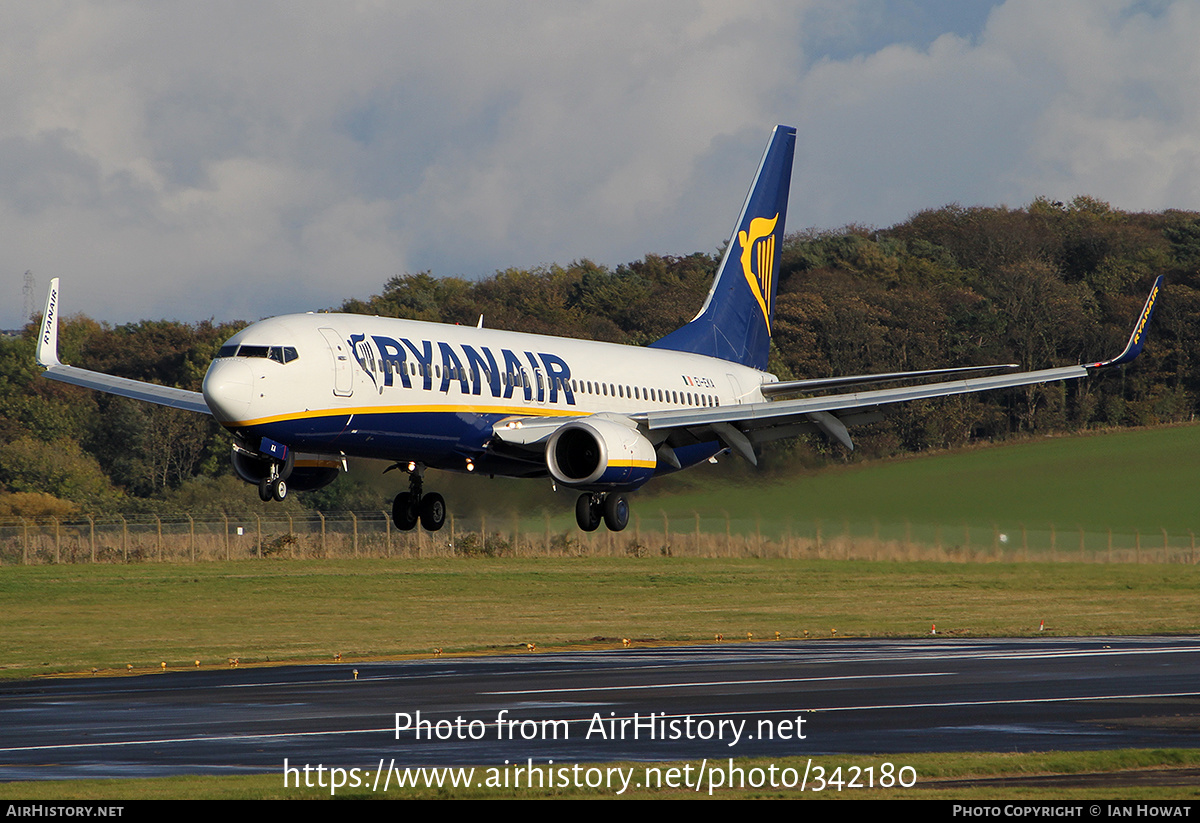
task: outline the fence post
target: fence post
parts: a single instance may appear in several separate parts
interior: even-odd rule
[[[359,555],[358,530],[358,523],[357,518],[354,512],[350,512],[352,518],[353,538],[353,554],[356,559]]]
[[[22,545],[23,549],[22,558],[22,565],[29,565],[28,552],[28,525],[27,521],[24,517],[20,517],[23,529],[23,538]]]
[[[391,518],[388,512],[384,511],[385,530],[386,538],[386,555],[390,560],[392,554]]]
[[[257,539],[256,544],[256,555],[260,560],[262,557],[262,539],[261,516],[257,513],[255,514],[256,520],[256,535]]]
[[[60,523],[59,518],[55,516],[53,518],[55,529],[55,563],[56,565],[61,563],[60,541]]]
[[[695,524],[695,552],[696,556],[700,556],[701,548],[701,540],[700,517],[699,513],[694,510]]]
[[[230,541],[228,516],[223,513],[224,531],[224,537],[225,559],[227,562],[230,558]]]
[[[321,549],[323,558],[327,557],[326,530],[326,524],[324,514],[318,511],[318,515],[321,521]]]
[[[94,518],[91,514],[88,515],[89,525],[90,558],[93,565],[96,561],[95,554],[95,541]]]
[[[155,515],[157,530],[157,544],[158,558],[160,563],[164,561],[164,556],[162,536],[162,527],[161,518],[159,515]]]
[[[123,515],[119,515],[122,522],[122,541],[123,561],[128,564],[128,536],[127,521]]]
[[[481,526],[480,530],[481,538],[481,550],[486,556],[487,550],[487,539],[486,518],[486,514],[481,514]]]
[[[192,563],[194,563],[196,559],[195,548],[195,542],[194,519],[189,513],[187,516],[189,521],[189,551]]]

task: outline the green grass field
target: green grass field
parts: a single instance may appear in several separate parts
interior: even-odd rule
[[[873,637],[926,635],[935,622],[940,632],[971,636],[1036,635],[1042,620],[1051,634],[1078,635],[1193,633],[1200,631],[1200,567],[1156,564],[994,564],[656,557],[436,558],[428,560],[245,561],[187,564],[8,567],[0,570],[0,598],[5,604],[5,629],[0,638],[0,665],[8,678],[44,673],[136,670],[222,665],[232,656],[247,662],[329,660],[338,652],[347,660],[452,652],[516,652],[532,641],[541,649],[572,647],[611,648],[630,637],[637,644],[711,642],[719,632],[729,640],[782,637]]]
[[[790,520],[795,526],[819,520],[833,527],[840,521],[988,526],[1044,528],[1052,524],[1068,530],[1081,525],[1092,532],[1115,531],[1157,534],[1163,527],[1175,535],[1200,530],[1200,424],[1077,436],[1044,438],[959,451],[831,468],[795,476],[763,477],[739,483],[708,483],[705,489],[686,489],[668,496],[654,496],[652,484],[637,502],[643,517],[650,519],[661,509],[674,519],[725,512],[736,518],[762,518],[764,530],[779,534]]]
[[[0,672],[9,677],[55,672],[223,662],[229,657],[266,661],[428,654],[435,648],[465,652],[613,643],[624,637],[657,643],[709,641],[719,632],[729,638],[786,636],[908,636],[926,633],[930,624],[974,636],[1022,635],[1035,631],[1043,619],[1052,632],[1076,635],[1200,632],[1200,567],[1190,563],[896,563],[913,555],[879,543],[867,555],[878,562],[812,558],[839,554],[795,547],[795,558],[687,557],[688,532],[673,531],[671,558],[644,532],[645,556],[589,556],[585,541],[567,547],[572,556],[333,560],[258,560],[206,563],[79,564],[0,568],[0,599],[5,605],[5,631],[0,634]],[[831,539],[840,521],[994,522],[1002,512],[1031,527],[1044,520],[1063,524],[1061,558],[1104,560],[1102,545],[1076,555],[1069,523],[1095,531],[1119,527],[1143,528],[1149,544],[1162,526],[1178,537],[1193,528],[1193,455],[1200,453],[1200,425],[1035,441],[849,467],[656,498],[642,495],[643,529],[654,523],[653,508],[675,511],[672,529],[692,524],[685,512],[704,511],[707,526],[720,511],[739,511],[764,520],[763,530],[820,519]],[[990,551],[993,529],[987,528],[978,551],[948,557],[1014,558]]]
[[[932,534],[932,527],[959,528],[965,523],[988,532],[995,525],[1012,534],[1022,526],[1043,532],[1053,525],[1065,533],[1082,526],[1091,533],[1160,535],[1162,528],[1179,537],[1200,529],[1200,508],[1193,504],[1200,491],[1200,423],[1164,427],[1035,438],[901,458],[867,461],[813,470],[756,471],[732,456],[721,457],[719,466],[703,465],[650,483],[630,497],[632,512],[644,531],[661,530],[662,514],[667,514],[672,532],[692,532],[696,513],[702,518],[702,531],[723,534],[728,513],[734,534],[753,533],[758,526],[768,536],[808,533],[817,520],[828,534],[839,530],[843,523],[891,526],[909,523]],[[477,528],[483,513],[490,531],[510,531],[519,518],[522,530],[536,535],[544,529],[544,512],[553,531],[578,534],[573,518],[574,492],[564,488],[552,494],[549,481],[497,479],[431,471],[426,485],[443,493],[463,528]],[[399,487],[378,483],[378,468],[360,468],[358,477],[378,484],[381,497]]]
[[[0,567],[0,601],[5,605],[5,629],[0,635],[0,676],[124,674],[147,675],[166,662],[171,669],[224,666],[231,656],[247,664],[330,660],[339,652],[346,666],[358,660],[451,653],[522,653],[531,641],[539,648],[616,648],[628,637],[637,645],[712,642],[718,632],[729,642],[772,642],[775,633],[816,643],[847,637],[922,637],[935,622],[940,633],[961,636],[1036,636],[1042,620],[1049,635],[1200,633],[1200,566],[1185,563],[1020,562],[900,562],[903,552],[874,561],[776,557],[594,556],[577,543],[578,556],[424,558],[55,565]],[[694,512],[738,511],[781,531],[804,520],[993,524],[1004,510],[1019,524],[1079,524],[1096,533],[1109,528],[1185,534],[1192,528],[1192,456],[1200,450],[1200,425],[1098,436],[1054,439],[859,466],[659,497],[639,496],[645,522],[661,507],[685,525]],[[87,797],[284,796],[265,778],[71,783]],[[1130,768],[1120,757],[1101,766],[1080,756],[1033,755],[971,773],[999,775]],[[1137,765],[1195,763],[1192,753],[1136,755]],[[1102,780],[1094,793],[1019,792],[1019,797],[1111,797]],[[1012,790],[955,791],[954,797],[1013,797]],[[17,783],[4,789],[16,798],[41,794]],[[76,791],[55,785],[46,796],[69,798]],[[1195,797],[1170,788],[1146,797]],[[943,762],[979,763],[955,754]],[[944,773],[926,763],[922,775]]]

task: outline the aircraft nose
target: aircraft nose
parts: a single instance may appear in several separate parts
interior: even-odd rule
[[[219,422],[225,423],[241,421],[247,419],[252,397],[252,375],[250,367],[244,360],[228,359],[222,359],[212,362],[203,381],[202,392],[207,404]]]

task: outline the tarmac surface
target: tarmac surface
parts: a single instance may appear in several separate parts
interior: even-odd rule
[[[1200,746],[1200,638],[1038,638],[1011,640],[970,639],[762,641],[700,646],[442,659],[173,672],[127,676],[0,683],[0,781],[44,779],[281,772],[284,767],[378,768],[435,765],[573,764],[620,760],[651,761],[939,751],[1021,751]]]

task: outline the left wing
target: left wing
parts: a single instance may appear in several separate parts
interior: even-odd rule
[[[211,412],[201,393],[144,382],[65,365],[59,361],[57,350],[59,278],[53,278],[50,283],[45,310],[36,349],[36,361],[46,369],[43,376],[59,381],[147,402],[207,414]]]
[[[846,426],[874,422],[882,417],[873,410],[881,405],[1086,377],[1092,371],[1130,363],[1143,349],[1145,328],[1153,312],[1163,279],[1158,276],[1123,353],[1110,360],[1089,364],[893,388],[728,406],[651,411],[630,416],[646,429],[650,441],[672,447],[717,439],[756,466],[753,444],[818,430],[852,450],[853,446]],[[956,370],[935,370],[928,372],[894,373],[763,385],[762,391],[767,396],[838,385],[849,385],[948,374]],[[1011,366],[969,367],[965,371]]]

